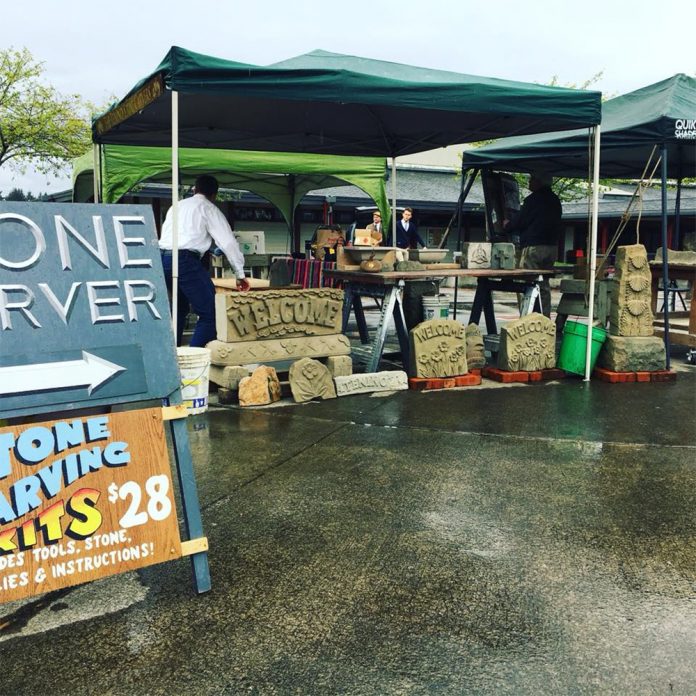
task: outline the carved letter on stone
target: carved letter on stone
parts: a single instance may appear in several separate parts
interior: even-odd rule
[[[316,360],[309,358],[302,358],[291,365],[289,372],[289,379],[291,391],[296,402],[305,402],[315,398],[327,399],[336,398],[336,392],[333,380],[327,367]]]
[[[610,333],[619,336],[653,336],[653,317],[651,309],[651,273],[648,265],[646,249],[642,244],[617,247],[615,272],[610,313]]]
[[[467,373],[465,330],[464,326],[457,321],[442,319],[435,319],[423,322],[410,331],[411,359],[411,375],[417,377],[449,377],[462,375]]]
[[[340,376],[335,378],[336,390],[338,396],[343,396],[354,394],[383,391],[404,390],[408,389],[408,381],[406,373],[402,371],[383,371],[374,373],[356,374],[349,376]]]
[[[216,326],[218,339],[224,342],[253,341],[267,339],[334,334],[341,331],[343,299],[343,290],[325,288],[298,290],[264,290],[242,293],[217,294],[215,298],[216,306]]]
[[[467,365],[469,369],[485,367],[486,362],[483,337],[478,326],[472,323],[465,328],[466,346],[466,351]]]
[[[510,371],[536,371],[555,367],[555,340],[556,332],[554,322],[539,313],[533,313],[517,320],[508,323],[502,327],[501,331],[497,365],[499,369]]]

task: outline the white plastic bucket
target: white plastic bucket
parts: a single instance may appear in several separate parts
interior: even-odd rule
[[[424,320],[439,319],[445,319],[449,318],[449,298],[446,294],[442,294],[435,296],[422,296],[423,314]]]
[[[180,371],[182,398],[187,407],[189,414],[193,415],[203,413],[208,409],[210,352],[207,348],[197,347],[177,347],[177,359]]]

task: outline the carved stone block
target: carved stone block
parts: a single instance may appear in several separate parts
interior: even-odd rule
[[[237,390],[239,387],[239,382],[244,378],[249,376],[249,370],[241,366],[221,366],[211,364],[210,369],[210,381],[228,390]]]
[[[556,329],[553,321],[539,313],[533,313],[503,325],[501,332],[497,363],[497,367],[502,370],[513,371],[537,371],[555,367],[555,345]]]
[[[492,245],[488,242],[469,242],[462,245],[461,268],[491,268],[491,253]]]
[[[331,356],[326,359],[326,365],[329,371],[334,378],[341,376],[348,376],[353,374],[353,367],[352,358],[349,356]]]
[[[289,381],[293,397],[296,402],[306,402],[315,398],[326,399],[336,398],[336,392],[333,380],[327,367],[318,361],[310,358],[302,358],[291,365],[289,372]]]
[[[516,266],[516,258],[515,245],[512,243],[492,243],[491,258],[491,269],[514,269]]]
[[[419,261],[404,260],[397,262],[396,266],[396,270],[400,272],[405,272],[425,270],[425,266]]]
[[[676,251],[677,250],[668,249],[667,259],[669,264],[688,265],[696,265],[696,251],[692,250]],[[659,247],[656,252],[655,257],[655,262],[662,263],[663,258],[662,253],[662,247]]]
[[[614,372],[634,372],[664,370],[666,365],[666,354],[663,340],[658,336],[642,337],[630,337],[609,335],[600,352],[598,359],[598,366],[608,369]]]
[[[635,245],[619,246],[616,253],[614,282],[610,314],[610,334],[622,336],[653,336],[653,315],[651,309],[651,274],[648,264],[647,255],[644,245]]]
[[[451,377],[465,374],[468,370],[466,356],[465,327],[457,321],[445,319],[433,319],[419,324],[410,331],[411,359],[411,376],[418,377]]]
[[[218,340],[208,343],[206,347],[211,351],[211,364],[216,365],[243,365],[251,363],[265,363],[283,360],[291,360],[306,357],[325,357],[333,355],[350,355],[351,349],[349,339],[340,333],[326,336],[280,339],[251,342],[242,342],[226,343]]]
[[[335,334],[341,330],[343,300],[343,290],[327,288],[297,290],[266,290],[243,293],[216,294],[216,327],[218,340],[225,342],[252,341],[290,337],[325,335]]]
[[[251,376],[243,378],[239,384],[239,402],[241,406],[251,406],[266,405],[280,400],[281,396],[281,387],[276,372],[274,368],[262,365],[256,368],[253,372]]]
[[[382,371],[382,372],[359,374],[348,376],[340,376],[335,378],[336,392],[338,396],[344,396],[352,394],[366,393],[383,391],[404,390],[408,389],[408,379],[405,371]]]
[[[479,328],[476,324],[470,323],[465,329],[466,351],[467,366],[470,369],[480,368],[485,366],[486,362],[483,337]]]

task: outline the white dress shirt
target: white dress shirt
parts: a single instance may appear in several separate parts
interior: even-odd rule
[[[195,251],[201,255],[208,251],[214,242],[223,251],[238,279],[244,278],[244,257],[229,224],[221,211],[201,193],[180,201],[178,207],[178,249]],[[172,211],[170,207],[163,224],[159,245],[160,249],[171,251],[173,245],[172,236]]]

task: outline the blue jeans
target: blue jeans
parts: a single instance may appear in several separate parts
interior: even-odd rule
[[[181,346],[186,317],[191,309],[199,317],[190,343],[191,347],[203,347],[209,342],[216,339],[215,310],[215,292],[213,284],[208,272],[195,252],[181,250],[178,256],[179,265],[178,270],[178,291],[177,346]],[[172,253],[162,253],[161,257],[168,291],[171,299],[172,289]]]

